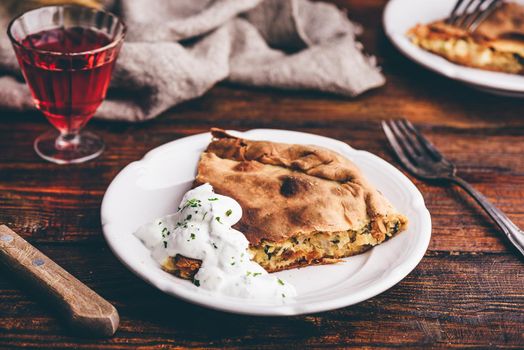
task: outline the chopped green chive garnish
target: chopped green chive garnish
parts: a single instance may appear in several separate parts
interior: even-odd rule
[[[163,241],[164,247],[167,248],[167,241]]]
[[[193,282],[194,285],[198,287],[200,286],[200,281],[196,279],[194,279]]]
[[[260,275],[263,273],[255,272],[257,273],[253,273],[254,278],[255,277]]]
[[[200,204],[199,204],[201,201],[197,199],[193,199],[195,198],[191,199],[187,201],[185,206],[183,207],[187,207],[189,206],[194,208],[195,207],[200,206]]]
[[[215,218],[217,222],[221,223],[220,218],[221,217],[217,217]]]
[[[204,220],[207,214],[207,212],[205,212],[203,216],[203,220]]]
[[[235,265],[235,262],[232,262],[231,264],[232,266]]]
[[[216,201],[219,199],[217,198],[208,198],[208,201]]]
[[[277,280],[280,285],[284,285],[284,282],[280,279],[278,278]]]
[[[249,271],[247,271],[246,276],[250,276],[251,274],[251,272]]]
[[[213,247],[216,249],[218,249],[217,245],[214,243],[212,243]]]
[[[192,240],[194,240],[196,236],[195,236],[194,232],[193,234],[192,232],[190,236]]]
[[[232,210],[230,209],[228,209],[225,214],[227,214],[225,215],[229,217],[232,213]]]
[[[186,220],[191,220],[192,216],[190,213],[186,218]]]
[[[287,296],[283,293],[282,292],[282,297],[285,298]]]

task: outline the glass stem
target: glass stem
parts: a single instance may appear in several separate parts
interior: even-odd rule
[[[77,147],[80,142],[80,137],[78,133],[79,132],[70,133],[64,132],[66,133],[61,133],[57,138],[55,142],[55,144],[56,148],[60,150],[73,149]]]

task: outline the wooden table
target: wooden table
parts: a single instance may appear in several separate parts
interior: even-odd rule
[[[202,309],[163,294],[130,273],[110,252],[102,236],[99,213],[101,200],[107,186],[120,169],[130,162],[140,158],[150,149],[177,138],[206,131],[212,126],[245,130],[259,127],[292,129],[333,137],[376,154],[397,165],[378,124],[381,119],[405,116],[415,123],[447,156],[458,164],[461,174],[511,217],[517,225],[524,228],[524,101],[496,97],[477,92],[429,72],[406,60],[387,42],[380,24],[385,0],[339,0],[339,4],[349,7],[349,16],[365,25],[364,43],[368,51],[377,55],[387,77],[387,85],[353,100],[319,93],[287,92],[220,85],[201,98],[181,105],[150,122],[136,125],[93,121],[88,127],[104,137],[108,148],[99,159],[81,165],[59,166],[42,161],[33,151],[32,143],[36,136],[51,127],[37,112],[19,114],[0,111],[0,222],[9,225],[70,272],[115,304],[121,314],[121,327],[113,339],[97,340],[74,337],[53,316],[53,310],[10,276],[0,273],[0,347],[23,346],[61,346],[109,348],[148,346],[155,347],[267,347],[298,348],[327,346],[384,347],[405,346],[464,347],[524,347],[524,260],[501,236],[496,228],[472,201],[456,188],[431,186],[414,179],[424,196],[433,220],[433,236],[428,252],[417,268],[399,284],[378,296],[357,305],[334,311],[305,316],[274,318],[238,316]]]

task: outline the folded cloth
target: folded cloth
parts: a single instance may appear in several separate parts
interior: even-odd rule
[[[376,66],[374,58],[363,55],[361,45],[355,38],[361,31],[360,27],[349,21],[345,13],[331,4],[301,0],[119,0],[105,5],[123,17],[128,27],[128,32],[114,72],[108,96],[96,113],[96,117],[115,120],[140,121],[152,118],[180,102],[202,95],[214,85],[223,80],[246,85],[272,87],[287,89],[306,89],[330,92],[351,97],[384,84],[384,77]],[[21,79],[14,54],[6,35],[2,35],[0,41],[0,71],[5,73],[0,79],[0,107],[22,110],[33,108],[29,92]],[[6,28],[9,19],[8,10],[0,8],[0,26]]]

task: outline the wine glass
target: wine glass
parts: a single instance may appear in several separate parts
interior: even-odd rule
[[[56,129],[40,135],[34,142],[35,151],[44,159],[60,164],[79,163],[95,158],[103,152],[104,144],[99,136],[81,130],[91,118],[105,97],[115,62],[123,42],[126,30],[125,24],[116,16],[108,12],[80,6],[47,6],[26,12],[12,20],[8,27],[8,34],[13,46],[24,77],[30,89],[35,105]]]

